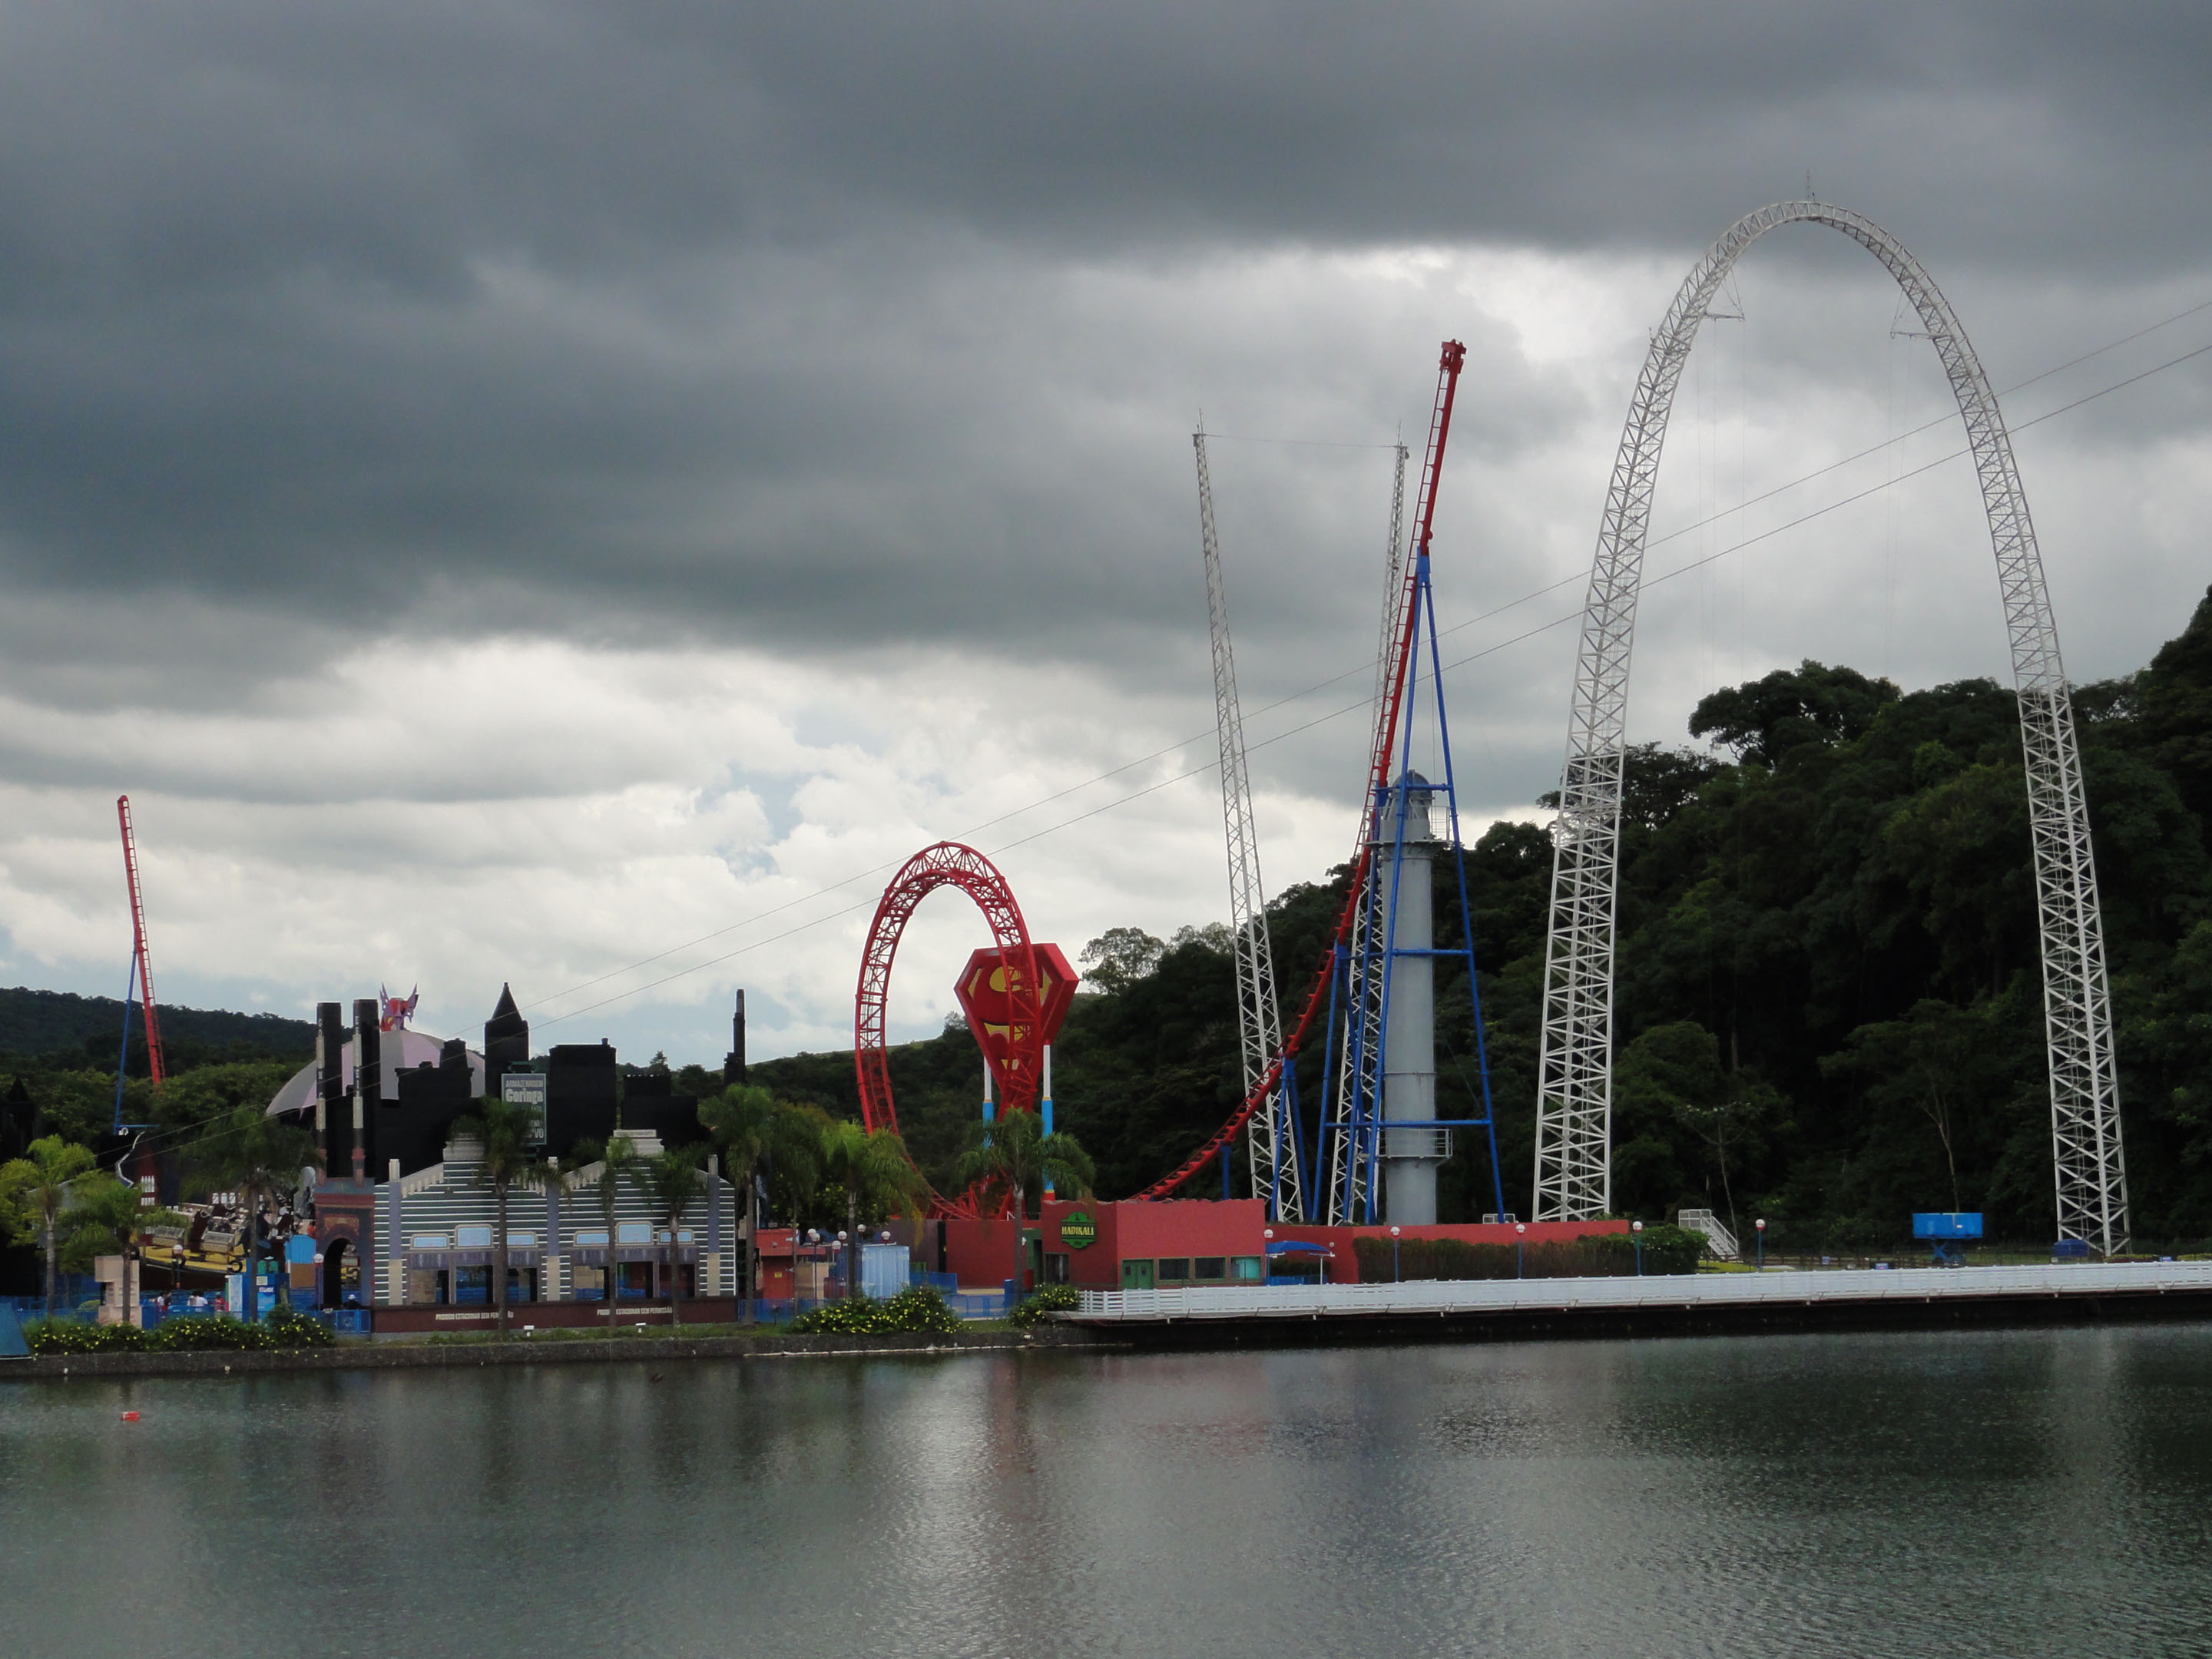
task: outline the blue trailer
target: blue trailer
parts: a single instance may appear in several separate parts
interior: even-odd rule
[[[1930,1242],[1934,1260],[1938,1265],[1958,1266],[1964,1265],[1962,1242],[1984,1237],[1984,1215],[1980,1212],[1915,1212],[1912,1218],[1914,1238]]]

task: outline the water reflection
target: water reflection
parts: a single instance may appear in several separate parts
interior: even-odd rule
[[[1539,1653],[2185,1654],[2212,1646],[2212,1327],[1170,1355],[1020,1355],[19,1385],[0,1389],[0,1523],[11,1582],[62,1592],[11,1595],[7,1651],[729,1654],[1455,1654],[1508,1649]]]

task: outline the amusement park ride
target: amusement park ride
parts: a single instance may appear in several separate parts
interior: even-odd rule
[[[1994,550],[2019,699],[2041,937],[2057,1235],[2107,1257],[2127,1248],[2129,1224],[2111,1008],[2093,849],[2069,689],[2033,522],[1998,401],[1948,301],[1910,251],[1869,218],[1809,198],[1762,208],[1733,225],[1691,270],[1651,341],[1612,474],[1585,605],[1562,782],[1545,971],[1533,1184],[1535,1221],[1588,1221],[1611,1211],[1611,1086],[1615,918],[1628,677],[1644,552],[1672,398],[1712,299],[1751,243],[1778,227],[1805,222],[1835,229],[1867,249],[1897,282],[1939,356],[1966,429]],[[1498,1214],[1504,1212],[1480,1006],[1474,1007],[1476,1115],[1447,1121],[1435,1106],[1433,993],[1437,961],[1462,963],[1473,999],[1474,964],[1431,587],[1431,542],[1438,480],[1465,351],[1444,344],[1410,543],[1401,543],[1402,447],[1364,811],[1336,932],[1285,1035],[1278,1013],[1205,433],[1194,434],[1214,676],[1245,1093],[1236,1110],[1181,1166],[1135,1196],[1164,1199],[1221,1158],[1225,1191],[1233,1144],[1243,1135],[1252,1191],[1275,1219],[1339,1224],[1434,1219],[1436,1174],[1456,1128],[1482,1133]],[[872,1125],[892,1121],[882,1051],[882,995],[899,928],[922,892],[950,881],[967,888],[991,920],[1004,972],[1004,1038],[985,1047],[1004,1109],[1028,1109],[1048,1070],[1044,967],[1000,873],[976,853],[949,843],[920,854],[887,891],[864,960],[856,1034],[863,1104]],[[1328,1099],[1308,1148],[1300,1129],[1297,1061],[1323,1018]],[[1431,939],[1432,864],[1442,852],[1459,879],[1460,948],[1441,951]],[[1415,714],[1432,707],[1431,781],[1413,770]]]
[[[1436,1171],[1449,1155],[1454,1128],[1481,1132],[1496,1208],[1503,1209],[1458,816],[1431,586],[1431,548],[1437,486],[1465,351],[1457,341],[1443,346],[1411,543],[1400,555],[1403,455],[1394,503],[1377,694],[1363,813],[1340,920],[1287,1037],[1281,1035],[1204,433],[1194,434],[1230,873],[1245,1094],[1231,1116],[1179,1168],[1136,1196],[1164,1199],[1220,1158],[1225,1190],[1235,1141],[1245,1137],[1252,1195],[1266,1200],[1270,1219],[1352,1224],[1436,1220]],[[946,842],[916,854],[887,886],[866,938],[856,1000],[855,1060],[863,1119],[869,1129],[896,1128],[884,1041],[884,1008],[891,965],[906,922],[927,894],[948,884],[968,893],[990,925],[996,944],[970,960],[961,994],[1003,1112],[1042,1109],[1050,1130],[1049,1047],[1077,982],[1057,949],[1034,943],[1005,878],[975,849]],[[1435,968],[1439,961],[1463,965],[1473,1018],[1480,1111],[1457,1119],[1437,1116],[1433,1051]],[[1327,1018],[1324,1074],[1334,1085],[1310,1152],[1301,1133],[1295,1065],[1317,1018]],[[1458,888],[1460,945],[1439,950],[1431,939],[1431,866],[1439,849],[1447,852]],[[1433,781],[1413,769],[1417,713],[1431,710],[1428,755],[1442,777]],[[937,1214],[978,1216],[982,1194],[936,1199]],[[989,1002],[970,1000],[987,966]]]
[[[152,983],[138,860],[128,795],[118,797],[117,806],[133,929],[133,945],[130,978],[124,1000],[124,1023],[112,1128],[113,1133],[151,1126],[123,1123],[124,1085],[127,1065],[132,991],[137,990],[142,996],[150,1079],[157,1090],[164,1081],[164,1060],[155,991]]]

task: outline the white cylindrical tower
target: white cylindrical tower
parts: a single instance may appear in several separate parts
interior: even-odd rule
[[[1431,865],[1434,848],[1431,788],[1421,775],[1408,770],[1394,790],[1390,812],[1404,811],[1401,846],[1397,850],[1392,958],[1388,966],[1388,1008],[1384,1030],[1382,1161],[1386,1218],[1397,1224],[1433,1224],[1437,1218],[1437,1176],[1442,1160],[1443,1133],[1434,1126],[1437,1116],[1434,1051],[1434,966],[1432,956]],[[1389,881],[1391,872],[1386,864],[1377,870],[1378,880]],[[1392,846],[1389,823],[1382,849]]]

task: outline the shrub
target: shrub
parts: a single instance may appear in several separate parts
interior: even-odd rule
[[[175,1352],[270,1349],[277,1346],[263,1326],[247,1323],[228,1315],[185,1315],[164,1320],[150,1334],[146,1346],[156,1351]]]
[[[297,1348],[331,1345],[334,1340],[331,1329],[314,1316],[299,1309],[281,1304],[269,1314],[264,1326],[277,1348]]]
[[[1627,1234],[1592,1234],[1570,1241],[1547,1241],[1524,1244],[1471,1243],[1455,1239],[1402,1239],[1395,1245],[1389,1237],[1361,1237],[1353,1242],[1362,1281],[1369,1283],[1443,1279],[1539,1279],[1634,1274],[1636,1271],[1636,1243]],[[1649,1227],[1643,1235],[1643,1272],[1656,1275],[1693,1273],[1707,1243],[1702,1234],[1668,1225]]]
[[[958,1331],[963,1323],[934,1288],[911,1286],[881,1302],[862,1296],[824,1304],[794,1319],[789,1328],[795,1333],[866,1334],[903,1333],[948,1334]]]
[[[1079,1306],[1079,1291],[1073,1285],[1056,1285],[1041,1287],[1021,1301],[1009,1315],[1009,1322],[1018,1328],[1030,1328],[1051,1312],[1073,1310]]]
[[[1709,1242],[1704,1233],[1669,1224],[1648,1226],[1643,1235],[1644,1271],[1648,1274],[1679,1274],[1696,1273],[1699,1261],[1707,1254]]]
[[[131,1325],[100,1325],[86,1322],[58,1318],[31,1321],[21,1327],[27,1348],[34,1355],[72,1354],[100,1352],[143,1350],[149,1346],[149,1333]]]

